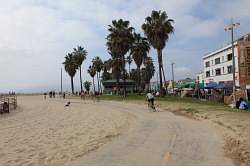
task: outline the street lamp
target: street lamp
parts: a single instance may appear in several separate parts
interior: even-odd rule
[[[171,64],[172,68],[172,84],[173,92],[174,94],[174,89],[175,85],[174,80],[174,64],[176,63],[172,62]]]
[[[233,65],[232,63],[233,80],[233,106],[235,106],[236,102],[236,89],[235,74],[235,63],[234,48],[234,27],[236,27],[240,25],[240,23],[235,23],[234,24],[233,19],[231,19],[231,24],[228,26],[227,26],[223,28],[227,31],[231,30],[231,34],[232,50],[232,61]]]

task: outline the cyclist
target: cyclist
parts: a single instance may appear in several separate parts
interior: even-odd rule
[[[150,93],[147,93],[146,97],[148,101],[148,106],[152,108],[153,109],[155,109],[154,102],[154,95],[153,94],[149,92]]]

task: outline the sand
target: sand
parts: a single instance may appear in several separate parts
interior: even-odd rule
[[[0,165],[3,166],[53,166],[69,165],[70,162],[81,157],[91,151],[96,149],[107,142],[113,137],[118,136],[123,130],[127,128],[130,122],[135,117],[128,113],[111,109],[106,106],[98,106],[98,103],[89,102],[85,103],[79,100],[73,100],[70,107],[63,107],[67,100],[59,99],[48,99],[44,100],[41,96],[22,96],[18,98],[18,109],[9,114],[1,115],[0,120]]]

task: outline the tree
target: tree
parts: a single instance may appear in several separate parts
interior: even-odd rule
[[[145,86],[146,84],[148,88],[149,87],[150,81],[154,75],[155,73],[155,69],[152,58],[150,57],[146,57],[144,61],[144,68],[142,68],[141,72],[141,76]]]
[[[131,54],[137,67],[138,80],[137,81],[137,90],[140,89],[141,89],[141,78],[140,69],[142,64],[144,60],[147,56],[148,52],[149,52],[150,48],[149,44],[146,38],[143,37],[139,34],[134,33],[134,40],[133,45],[132,45],[130,54]]]
[[[71,84],[72,94],[74,94],[74,86],[73,77],[75,76],[77,68],[79,67],[76,65],[74,57],[72,53],[68,53],[65,57],[65,62],[63,62],[65,69],[66,73],[67,72],[71,79]]]
[[[73,52],[76,65],[77,65],[80,72],[80,79],[81,91],[83,91],[82,83],[82,79],[81,68],[83,62],[86,58],[87,54],[87,52],[83,47],[79,46],[76,48],[74,48],[74,52]]]
[[[111,79],[111,73],[107,72],[112,69],[112,59],[107,59],[109,60],[104,61],[103,65],[103,69],[102,80],[105,81]]]
[[[152,11],[151,16],[149,16],[145,18],[145,22],[142,26],[143,31],[149,41],[150,45],[154,46],[152,47],[156,49],[157,49],[158,59],[159,68],[160,88],[160,92],[161,96],[163,94],[162,77],[163,66],[162,57],[162,51],[164,48],[169,38],[169,35],[173,33],[174,32],[174,28],[172,24],[173,24],[174,20],[173,19],[169,19],[168,16],[165,11]]]
[[[87,92],[89,93],[91,84],[91,82],[87,81],[84,82],[84,87]]]
[[[98,88],[98,92],[101,92],[102,90],[101,86],[100,73],[102,71],[103,67],[103,63],[100,57],[96,56],[98,57],[96,57],[92,60],[93,66],[95,69],[97,73]]]
[[[107,37],[107,43],[108,49],[113,58],[118,62],[122,61],[123,79],[125,85],[126,76],[125,71],[126,73],[125,66],[126,62],[125,60],[125,56],[126,54],[130,49],[132,45],[133,41],[133,32],[134,28],[129,26],[130,22],[129,21],[125,21],[122,19],[118,19],[120,20],[114,20],[112,21],[112,25],[109,25],[109,27],[108,31],[110,32],[108,36]],[[124,96],[126,96],[126,87],[124,86],[123,88],[124,92]],[[116,80],[119,81],[119,78]]]
[[[95,93],[95,87],[94,78],[96,74],[96,70],[95,69],[93,66],[89,66],[88,72],[92,78],[93,85],[93,89]]]

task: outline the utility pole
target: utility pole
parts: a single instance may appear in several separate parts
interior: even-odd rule
[[[231,45],[232,49],[232,64],[233,80],[233,106],[237,105],[236,104],[236,81],[235,70],[236,72],[235,67],[235,63],[234,48],[234,27],[238,26],[241,24],[239,23],[235,23],[233,22],[233,18],[231,18],[231,24],[228,26],[224,28],[227,32],[227,30],[231,30],[231,41],[232,47]]]
[[[173,92],[174,94],[174,89],[175,85],[174,80],[174,64],[176,63],[172,62],[171,64],[172,68],[172,84]]]

